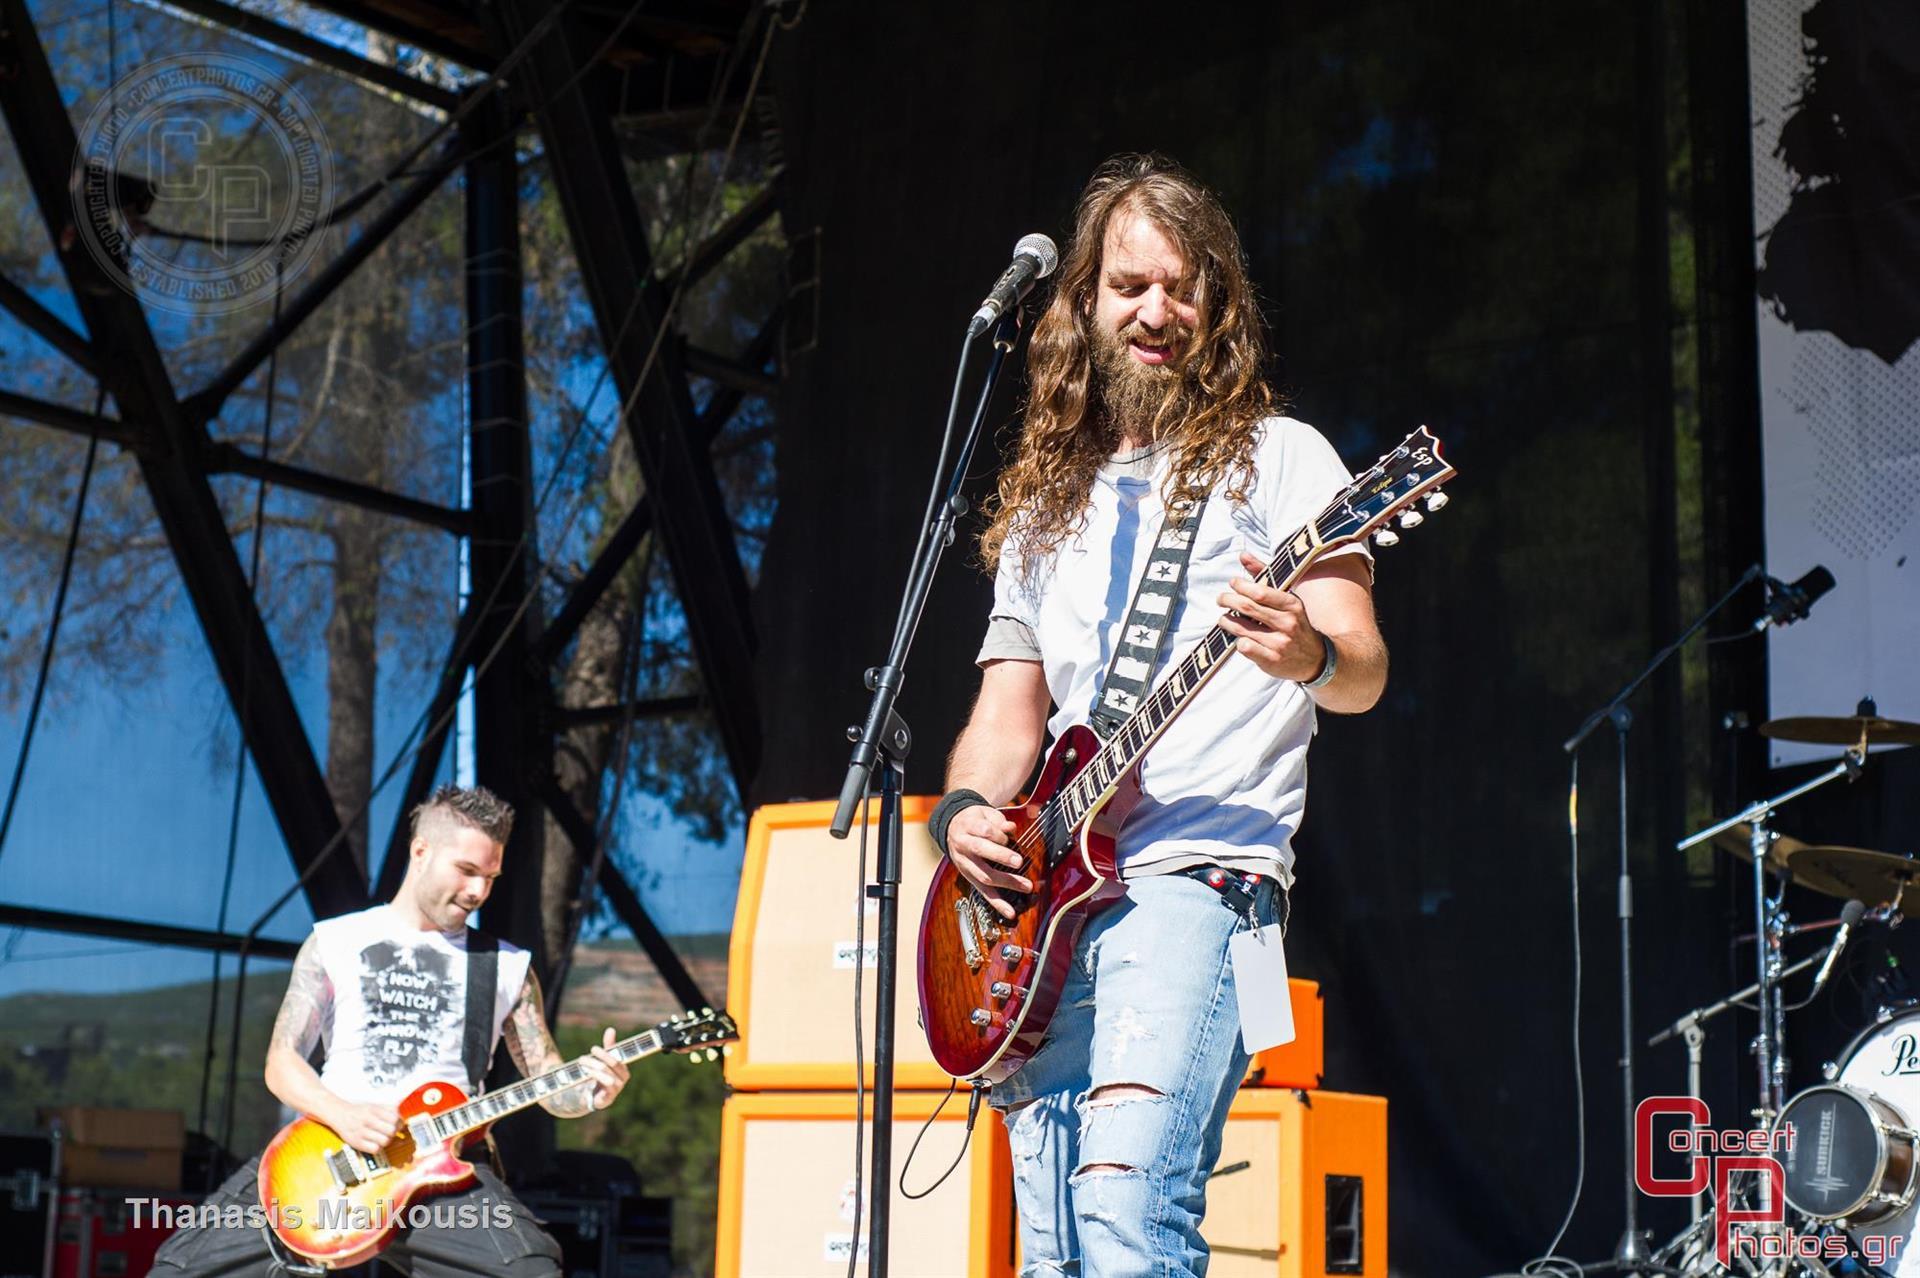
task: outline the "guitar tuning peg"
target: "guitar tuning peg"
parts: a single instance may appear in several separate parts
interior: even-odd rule
[[[1390,547],[1397,545],[1400,539],[1397,533],[1387,527],[1381,527],[1374,535],[1373,540],[1378,547]]]
[[[1425,503],[1428,512],[1436,512],[1444,508],[1448,503],[1450,499],[1443,490],[1436,489],[1426,496]]]
[[[1424,516],[1418,510],[1409,508],[1400,515],[1399,520],[1402,529],[1412,529],[1424,522]]]
[[[702,1063],[702,1053],[697,1049],[688,1053],[686,1058],[696,1066]]]
[[[711,1062],[718,1060],[720,1055],[719,1050],[710,1046],[704,1053],[706,1061]]]
[[[714,1014],[713,1008],[709,1006],[706,1006],[701,1009],[701,1013],[703,1016],[710,1017]]]
[[[676,1013],[671,1016],[670,1021],[671,1023],[678,1024],[682,1019],[682,1013]]]
[[[722,1056],[730,1058],[734,1053],[733,1045],[729,1044],[721,1047],[721,1052]]]

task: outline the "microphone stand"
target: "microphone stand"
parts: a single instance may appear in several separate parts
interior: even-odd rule
[[[1019,307],[1009,307],[993,330],[991,355],[967,434],[957,442],[955,430],[968,357],[977,334],[970,331],[964,341],[924,525],[909,572],[886,661],[865,672],[865,683],[873,694],[864,722],[847,730],[855,746],[829,833],[844,840],[871,787],[875,769],[880,770],[879,863],[874,884],[863,885],[866,896],[878,902],[872,1139],[869,1156],[869,1228],[867,1270],[869,1278],[887,1278],[890,1217],[895,1008],[902,831],[901,795],[912,733],[895,709],[906,662],[942,553],[955,540],[955,524],[969,508],[961,490],[1003,362],[1018,340]]]
[[[1612,722],[1616,732],[1616,763],[1618,786],[1619,860],[1617,899],[1619,933],[1622,1105],[1622,1125],[1625,1154],[1624,1173],[1625,1226],[1612,1260],[1612,1268],[1624,1274],[1648,1269],[1652,1261],[1649,1243],[1639,1230],[1637,1192],[1633,1174],[1636,1099],[1633,1072],[1634,1035],[1633,1030],[1631,941],[1632,887],[1629,859],[1627,737],[1634,718],[1626,703],[1642,684],[1733,598],[1741,589],[1764,575],[1759,564],[1751,565],[1731,588],[1694,620],[1674,641],[1656,653],[1648,665],[1609,700],[1593,712],[1563,744],[1563,751],[1571,757],[1603,722]],[[1569,791],[1569,813],[1577,831],[1577,770]]]

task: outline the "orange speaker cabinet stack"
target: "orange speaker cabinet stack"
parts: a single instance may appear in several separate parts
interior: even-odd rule
[[[844,1278],[849,1248],[865,1249],[865,1203],[855,1224],[853,1009],[856,954],[866,949],[860,993],[865,1083],[870,1088],[878,904],[858,894],[859,825],[845,842],[828,834],[833,802],[763,806],[750,826],[729,953],[729,1006],[743,1032],[725,1067],[731,1093],[723,1109],[716,1278]],[[1297,1038],[1256,1058],[1231,1114],[1203,1231],[1214,1251],[1213,1274],[1313,1278],[1322,1274],[1386,1275],[1385,1100],[1319,1091],[1323,1071],[1322,1004],[1315,983],[1294,980],[1291,991]],[[1003,1123],[984,1105],[961,1166],[925,1199],[892,1194],[892,1272],[905,1278],[1011,1278],[1017,1267],[1010,1157]],[[893,1178],[949,1086],[918,1027],[912,940],[938,854],[924,828],[935,799],[909,796],[903,803],[900,970],[897,991]],[[922,1191],[962,1153],[967,1097],[963,1088],[939,1113],[912,1159],[906,1188]],[[872,875],[878,858],[877,800],[870,807],[866,870]],[[871,1118],[870,1094],[860,1111]]]

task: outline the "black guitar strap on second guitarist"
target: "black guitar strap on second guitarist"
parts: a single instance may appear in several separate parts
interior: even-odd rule
[[[1207,500],[1204,496],[1197,501],[1178,499],[1170,506],[1138,585],[1088,721],[1101,740],[1108,740],[1145,699],[1151,687],[1154,671],[1169,641],[1174,613],[1182,594],[1195,538]]]
[[[462,1057],[472,1096],[481,1095],[493,1054],[493,1025],[498,965],[498,941],[491,935],[469,928],[466,939],[467,963],[467,984]]]

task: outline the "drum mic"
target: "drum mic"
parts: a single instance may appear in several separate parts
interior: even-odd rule
[[[1847,902],[1842,911],[1838,930],[1818,971],[1808,998],[1809,1000],[1823,989],[1841,953],[1847,945],[1852,928],[1864,915],[1866,908],[1860,900],[1854,899]]]
[[[1771,627],[1784,626],[1807,617],[1813,603],[1834,587],[1836,583],[1832,573],[1823,566],[1816,566],[1790,585],[1767,576],[1768,598],[1763,614],[1751,625],[1752,632],[1757,633]]]

